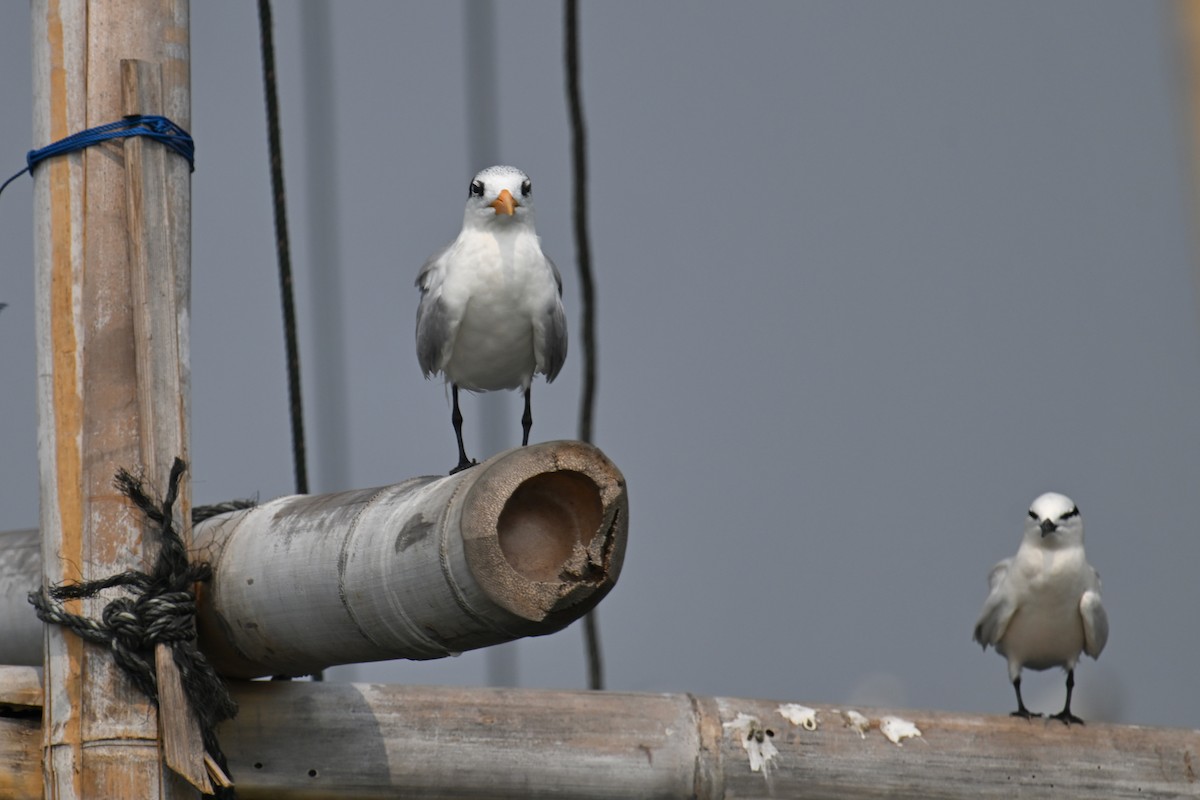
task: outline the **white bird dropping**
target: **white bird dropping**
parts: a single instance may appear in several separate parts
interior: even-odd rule
[[[776,710],[788,721],[809,731],[815,731],[818,727],[818,717],[816,709],[795,703],[780,704]]]
[[[1023,538],[1016,556],[997,563],[988,576],[990,592],[974,630],[974,640],[986,648],[990,644],[1007,659],[1009,676],[1017,695],[1018,708],[1012,715],[1028,719],[1040,715],[1030,712],[1023,703],[1020,688],[1022,667],[1041,671],[1055,666],[1066,669],[1066,702],[1061,712],[1051,716],[1067,724],[1084,722],[1069,711],[1074,682],[1074,668],[1082,651],[1097,659],[1108,639],[1108,619],[1101,603],[1099,574],[1086,562],[1083,541],[1083,525],[1077,505],[1068,497],[1051,491],[1036,498],[1028,513]]]
[[[470,184],[461,232],[453,242],[432,256],[422,268],[415,282],[421,293],[416,326],[416,348],[419,363],[426,378],[440,372],[451,387],[453,405],[452,422],[457,440],[459,460],[451,475],[475,464],[465,453],[458,397],[459,388],[474,392],[520,389],[524,392],[523,446],[528,444],[531,425],[530,387],[534,374],[543,374],[549,383],[558,375],[567,354],[567,335],[560,272],[543,252],[534,224],[531,181],[523,171],[509,166],[492,166],[478,173]]]
[[[922,733],[913,722],[894,716],[886,716],[880,719],[879,726],[881,733],[890,741],[898,746],[902,746],[902,740],[906,738],[921,737]]]
[[[860,738],[865,739],[867,730],[870,728],[870,719],[856,710],[846,710],[841,713],[845,722],[845,726],[854,730],[860,734]]]
[[[734,720],[723,723],[723,727],[735,735],[748,756],[751,772],[763,771],[765,777],[769,774],[771,763],[779,753],[773,742],[774,732],[768,728],[764,728],[757,717],[739,711]]]

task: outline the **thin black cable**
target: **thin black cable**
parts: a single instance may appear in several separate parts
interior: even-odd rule
[[[285,339],[296,493],[303,494],[309,493],[303,414],[299,354],[287,220],[273,38],[270,0],[259,0],[258,5],[272,181],[274,217]]]
[[[592,442],[597,370],[597,351],[595,331],[595,290],[591,264],[590,238],[588,229],[586,132],[579,78],[578,0],[564,0],[566,89],[572,136],[573,192],[573,213],[576,256],[582,300],[581,319],[583,355],[583,370],[578,434],[581,441]],[[604,689],[603,663],[596,612],[594,608],[584,617],[584,632],[590,690]]]
[[[581,319],[583,354],[584,359],[578,431],[580,440],[592,442],[596,382],[595,291],[592,271],[588,218],[586,132],[579,78],[578,29],[578,0],[566,0],[565,7],[567,94],[572,134],[572,156],[574,189],[573,204],[574,233],[576,241],[577,262],[582,300]]]
[[[275,228],[278,259],[288,378],[289,409],[291,425],[296,494],[309,494],[309,489],[304,424],[299,352],[286,208],[273,37],[273,26],[270,0],[259,0],[258,5],[269,144]],[[311,675],[314,681],[323,681],[323,671]]]

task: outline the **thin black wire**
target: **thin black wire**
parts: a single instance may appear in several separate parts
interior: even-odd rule
[[[273,37],[273,26],[270,0],[259,0],[258,5],[272,183],[276,243],[278,258],[288,377],[289,407],[292,435],[295,487],[297,494],[309,494],[309,489],[305,438],[299,353],[286,208]],[[323,681],[323,672],[312,673],[312,681]]]
[[[285,339],[296,493],[303,494],[309,493],[303,414],[299,354],[287,220],[272,27],[271,0],[259,0],[258,5],[268,130],[275,227]]]
[[[586,133],[579,76],[578,0],[564,0],[566,89],[572,136],[573,181],[574,185],[573,214],[577,262],[582,300],[581,320],[583,355],[583,370],[578,434],[581,441],[592,442],[597,370],[597,351],[595,331],[595,290],[591,264],[590,240],[588,227]],[[588,669],[589,689],[601,691],[604,687],[603,663],[596,610],[592,609],[584,617],[584,632]]]

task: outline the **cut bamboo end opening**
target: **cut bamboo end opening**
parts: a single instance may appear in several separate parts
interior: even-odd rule
[[[563,568],[579,546],[584,545],[600,524],[601,506],[598,489],[582,474],[571,472],[535,476],[522,483],[505,504],[497,522],[497,540],[504,557],[519,574],[533,581],[554,581],[562,575]]]
[[[581,442],[557,442],[540,446],[510,450],[487,462],[465,495],[461,524],[466,560],[477,582],[497,604],[514,614],[531,621],[542,621],[556,631],[595,606],[611,588],[623,562],[628,509],[624,480],[609,460],[595,458],[599,451]]]

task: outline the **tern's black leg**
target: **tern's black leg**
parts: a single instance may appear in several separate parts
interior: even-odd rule
[[[1025,706],[1022,699],[1020,687],[1021,681],[1020,675],[1013,682],[1018,702],[1018,710],[1012,712],[1012,716],[1025,718],[1027,720],[1033,717],[1041,717],[1041,713],[1034,713],[1029,711]]]
[[[524,412],[521,421],[522,422],[523,434],[522,446],[527,446],[532,423],[531,406],[531,388],[526,388],[524,395]]]
[[[1050,717],[1061,721],[1068,726],[1073,723],[1083,725],[1084,721],[1072,714],[1070,710],[1071,700],[1074,684],[1073,669],[1068,670],[1066,684],[1067,690],[1065,706],[1062,711]]]
[[[456,436],[459,456],[459,463],[450,471],[451,475],[475,465],[476,462],[469,459],[465,452],[462,433],[462,425],[463,419],[459,405],[459,390],[457,384],[452,384],[452,397],[453,403],[452,422]]]

